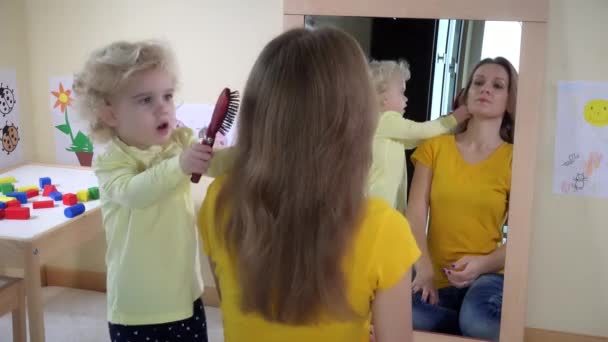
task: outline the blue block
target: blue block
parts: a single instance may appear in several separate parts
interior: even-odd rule
[[[12,192],[4,195],[8,197],[13,197],[20,201],[21,204],[24,204],[28,202],[27,193],[25,192]]]
[[[39,179],[39,185],[40,189],[44,189],[44,186],[47,185],[51,185],[51,179],[48,177],[43,177]]]
[[[62,199],[62,193],[55,191],[50,193],[49,196],[50,197],[55,201],[61,201]]]
[[[77,204],[69,207],[65,209],[64,210],[64,215],[69,218],[72,218],[77,216],[81,214],[85,211],[85,207],[83,203],[79,203]]]
[[[0,202],[0,209],[6,209],[7,207],[6,203],[2,202]]]

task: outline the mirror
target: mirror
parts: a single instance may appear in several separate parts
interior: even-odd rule
[[[486,340],[498,340],[500,333],[507,234],[506,219],[511,186],[512,145],[500,136],[501,125],[508,125],[503,120],[510,99],[515,103],[516,92],[510,93],[510,68],[493,63],[475,69],[481,60],[501,56],[510,61],[516,73],[519,68],[522,23],[515,21],[499,21],[321,16],[304,16],[304,25],[310,28],[337,27],[351,34],[359,43],[369,60],[407,60],[411,79],[400,78],[396,84],[406,83],[407,108],[403,116],[407,119],[422,122],[438,119],[451,113],[457,92],[471,84],[467,104],[472,117],[468,124],[475,128],[458,127],[453,133],[417,143],[419,151],[415,152],[415,146],[402,145],[408,177],[392,191],[397,196],[395,207],[406,215],[412,226],[426,226],[426,243],[428,247],[428,264],[418,262],[414,277],[413,316],[414,330],[462,336]],[[411,156],[433,174],[428,180],[427,192],[414,190],[422,187],[411,184],[415,171]],[[488,131],[494,132],[495,146],[479,148],[480,136],[487,136]],[[416,200],[416,205],[405,210],[406,194],[403,188],[412,189],[410,203]],[[423,211],[420,206],[421,197],[428,196],[429,202]],[[384,93],[379,93],[380,101],[386,100]],[[480,129],[486,134],[472,134]],[[469,81],[474,70],[474,82]],[[381,119],[378,130],[383,129]],[[420,178],[414,182],[426,182]]]

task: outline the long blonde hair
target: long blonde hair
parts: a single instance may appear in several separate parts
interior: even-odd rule
[[[352,319],[355,314],[347,299],[345,279],[341,265],[349,244],[358,228],[364,206],[367,176],[371,162],[371,144],[377,116],[376,102],[365,57],[356,41],[350,36],[336,29],[325,28],[316,30],[295,29],[284,33],[274,39],[264,48],[252,69],[244,91],[238,127],[237,155],[233,170],[219,194],[216,214],[223,218],[229,210],[227,225],[217,227],[234,259],[242,294],[241,307],[244,312],[257,312],[270,321],[293,324],[308,324],[317,321],[320,314],[328,314],[337,319]]]

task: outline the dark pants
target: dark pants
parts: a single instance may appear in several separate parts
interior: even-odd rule
[[[145,325],[122,325],[109,323],[109,327],[110,337],[112,342],[190,342],[208,342],[207,335],[206,318],[202,300],[198,298],[193,305],[193,316],[183,320],[161,324]]]
[[[490,340],[498,340],[500,328],[501,311],[503,292],[503,282],[504,278],[502,274],[487,274],[479,277],[470,287],[461,289],[453,287],[438,289],[439,304],[432,305],[421,301],[421,291],[413,295],[413,325],[415,330],[419,330],[459,335]]]

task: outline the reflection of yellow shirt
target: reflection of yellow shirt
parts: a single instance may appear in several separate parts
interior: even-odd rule
[[[404,212],[407,196],[407,169],[405,163],[405,150],[415,148],[423,140],[447,133],[457,125],[456,119],[452,116],[446,116],[436,120],[420,123],[415,121],[404,119],[400,113],[393,111],[388,111],[381,114],[373,141],[373,160],[369,182],[369,196],[384,198],[392,207]]]
[[[428,236],[428,248],[434,266],[435,284],[437,288],[446,287],[450,284],[440,268],[447,267],[465,255],[485,255],[490,253],[502,244],[502,227],[507,211],[511,180],[512,144],[504,143],[486,159],[475,164],[469,164],[462,157],[456,145],[455,136],[450,134],[431,139],[422,144],[412,155],[413,160],[431,169],[433,174],[430,197],[430,210]]]
[[[104,153],[97,157],[93,166],[99,182],[102,219],[106,234],[107,248],[106,254],[107,274],[107,304],[108,320],[114,324],[132,325],[164,323],[189,318],[192,314],[192,302],[203,293],[195,276],[195,257],[196,245],[194,209],[190,191],[190,176],[183,173],[179,161],[180,153],[196,141],[190,128],[177,128],[165,146],[153,146],[145,150],[129,146],[115,137],[108,145]],[[232,149],[227,149],[215,154],[208,174],[220,174],[231,165],[233,154]]]
[[[222,241],[222,236],[217,231],[218,220],[215,215],[216,199],[224,178],[218,178],[210,186],[198,217],[198,222],[205,252],[215,264],[215,270],[222,297],[221,306],[223,317],[225,342],[241,341],[290,342],[330,341],[337,342],[369,341],[369,333],[371,305],[376,290],[391,288],[409,270],[420,254],[408,224],[404,217],[391,208],[383,201],[376,199],[371,199],[367,202],[362,222],[354,238],[352,247],[343,261],[348,298],[355,311],[361,315],[361,319],[348,322],[339,322],[328,319],[316,325],[304,326],[294,326],[268,322],[258,314],[241,312],[239,303],[241,294],[240,285],[237,280],[236,268]]]

